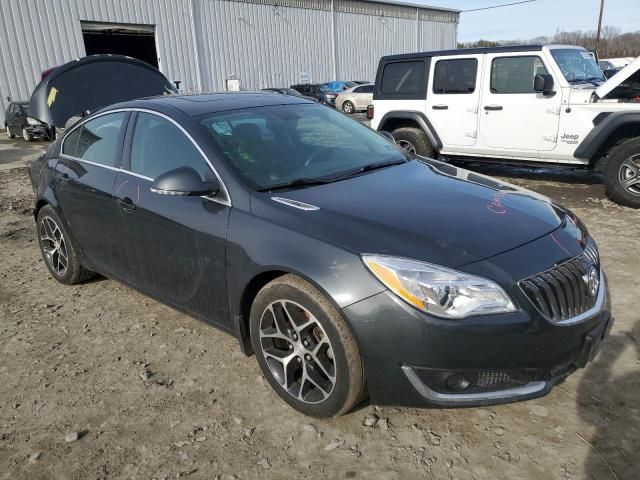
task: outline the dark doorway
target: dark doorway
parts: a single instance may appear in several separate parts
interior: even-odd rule
[[[155,41],[154,26],[150,25],[118,24],[94,22],[81,22],[83,37],[87,55],[100,54],[117,54],[132,57],[143,61],[157,68],[159,67]]]

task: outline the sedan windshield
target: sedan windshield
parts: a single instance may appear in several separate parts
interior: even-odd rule
[[[606,80],[600,68],[593,58],[587,51],[578,49],[551,49],[551,53],[566,79],[570,83],[590,83],[598,85]]]
[[[375,169],[406,162],[409,158],[407,153],[376,132],[342,114],[323,106],[311,104],[269,106],[237,110],[202,116],[200,120],[218,149],[237,173],[254,189],[265,190],[332,182]]]

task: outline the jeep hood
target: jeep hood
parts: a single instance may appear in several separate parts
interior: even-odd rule
[[[548,234],[561,226],[566,212],[543,196],[481,175],[432,160],[413,161],[329,184],[288,191],[277,191],[257,195],[252,204],[252,213],[274,222],[361,254],[372,253],[397,256],[430,262],[454,268],[508,251]],[[313,205],[317,210],[304,210],[280,203],[282,198]]]
[[[62,128],[71,117],[80,115],[87,111],[91,112],[112,104],[143,97],[177,93],[174,87],[160,71],[145,62],[128,57],[116,55],[93,55],[75,60],[53,69],[36,87],[31,97],[29,105],[30,116],[48,124]]]
[[[604,98],[612,92],[616,88],[620,86],[623,82],[630,81],[640,81],[640,76],[638,72],[640,69],[640,56],[610,78],[596,89],[595,92],[600,99]]]

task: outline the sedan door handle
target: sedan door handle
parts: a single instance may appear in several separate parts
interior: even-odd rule
[[[503,110],[503,107],[499,105],[488,105],[484,107],[484,110],[489,111],[496,111]]]
[[[446,105],[439,104],[437,105],[433,105],[432,108],[434,110],[447,110],[448,108],[448,106]]]
[[[125,213],[129,213],[133,212],[136,208],[136,207],[132,199],[128,197],[124,197],[124,198],[118,200],[121,206],[122,211]]]

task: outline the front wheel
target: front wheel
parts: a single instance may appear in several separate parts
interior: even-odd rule
[[[26,128],[23,128],[22,131],[22,136],[25,141],[30,142],[32,141],[32,137],[31,135]]]
[[[252,345],[262,372],[271,386],[279,396],[295,409],[307,415],[318,417],[338,416],[349,411],[361,400],[364,392],[364,378],[363,367],[357,344],[341,314],[323,294],[307,282],[293,275],[285,275],[266,285],[258,294],[251,308],[250,325]]]
[[[634,208],[640,208],[640,138],[634,138],[623,143],[615,147],[610,153],[605,165],[604,178],[605,189],[607,196],[617,203]]]

